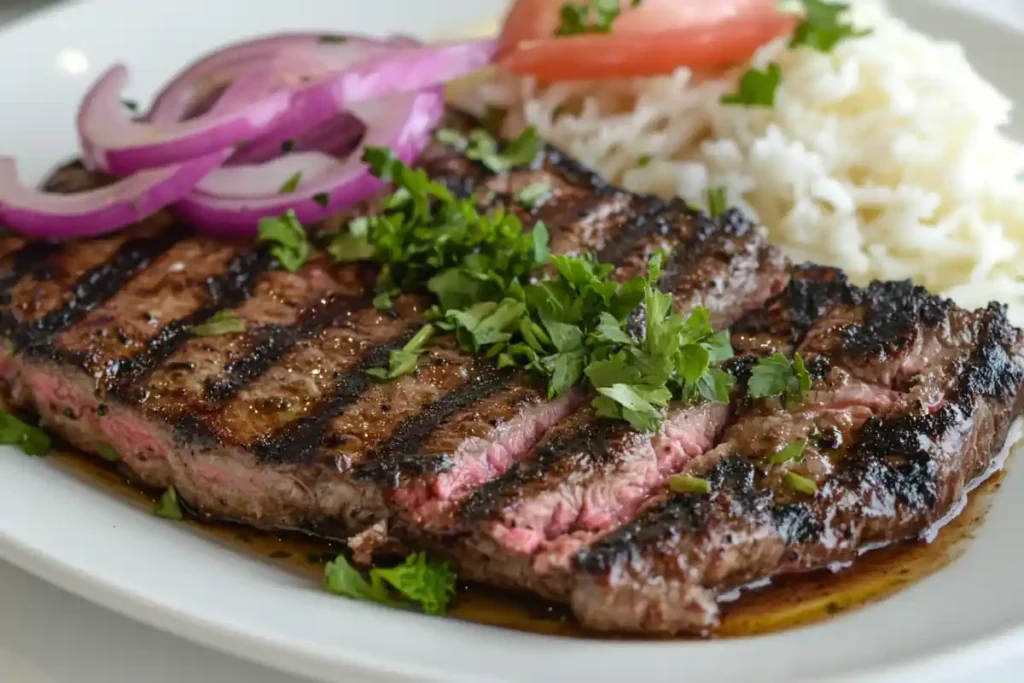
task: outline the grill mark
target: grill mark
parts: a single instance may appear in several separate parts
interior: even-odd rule
[[[386,441],[367,455],[367,463],[356,467],[356,475],[361,478],[371,480],[381,485],[397,487],[403,474],[422,474],[430,472],[442,472],[450,467],[450,459],[445,453],[420,457],[419,447],[448,420],[460,411],[499,392],[511,383],[514,372],[485,367],[471,380],[427,407],[417,415],[404,421]]]
[[[8,312],[3,317],[12,319],[6,323],[15,329],[15,340],[17,345],[31,355],[46,357],[62,360],[60,350],[50,341],[55,334],[79,322],[88,312],[111,299],[129,282],[152,263],[159,256],[179,242],[190,231],[179,225],[174,225],[152,237],[132,239],[122,245],[109,260],[85,273],[75,284],[71,299],[61,307],[26,325],[19,325]]]
[[[471,523],[484,520],[499,512],[502,504],[510,495],[527,484],[541,479],[562,460],[576,453],[585,453],[596,462],[608,461],[617,455],[610,447],[610,439],[620,426],[610,420],[599,419],[585,424],[538,446],[536,456],[530,460],[516,463],[503,475],[479,487],[462,504],[460,514],[462,521]]]
[[[690,270],[697,265],[710,250],[714,243],[726,236],[732,237],[739,236],[729,229],[732,225],[728,217],[729,212],[714,220],[705,214],[686,208],[686,215],[694,221],[694,232],[681,242],[675,253],[675,258],[670,259],[665,265],[658,286],[664,292],[672,293]]]
[[[755,524],[771,523],[770,512],[771,496],[769,492],[756,490],[754,483],[754,466],[739,456],[731,456],[719,462],[707,477],[712,489],[711,495],[688,494],[670,494],[647,511],[638,519],[614,531],[592,547],[581,551],[576,558],[578,568],[586,573],[599,574],[605,573],[624,560],[639,558],[645,549],[664,539],[700,532],[707,524],[716,500],[723,496],[727,498],[729,507]]]
[[[940,444],[948,433],[973,418],[981,401],[993,401],[1006,404],[1012,400],[1024,380],[1024,371],[1008,354],[1006,347],[1015,344],[1014,332],[1007,319],[1005,306],[990,304],[981,323],[976,346],[968,358],[956,368],[957,380],[948,391],[942,407],[927,415],[909,414],[870,418],[859,430],[844,465],[848,469],[840,479],[847,486],[865,485],[884,491],[909,508],[920,511],[933,510],[939,500],[939,465],[921,438],[932,444]],[[936,312],[925,324],[939,324]],[[938,305],[945,306],[945,302],[938,299]]]
[[[263,438],[252,447],[254,452],[261,461],[278,463],[306,461],[314,454],[322,440],[331,420],[363,395],[375,380],[365,372],[371,368],[385,366],[388,362],[390,350],[402,347],[414,334],[421,324],[408,325],[404,334],[389,342],[378,346],[364,356],[354,368],[337,376],[330,397],[316,405],[312,413],[300,417],[278,429],[272,434]],[[199,434],[209,430],[197,430]]]
[[[59,248],[59,244],[54,242],[38,241],[33,241],[14,252],[10,269],[0,274],[0,305],[8,305],[11,301],[11,294],[9,290],[25,277],[35,273],[46,275],[44,261]]]
[[[138,402],[145,399],[139,384],[146,375],[172,355],[187,339],[191,338],[190,327],[201,323],[221,310],[234,308],[242,304],[249,296],[253,283],[274,264],[275,260],[266,250],[248,251],[233,258],[221,275],[207,279],[209,294],[209,304],[185,317],[174,321],[163,327],[157,335],[147,342],[146,349],[132,357],[116,361],[105,371],[107,390],[115,397],[126,402]]]
[[[587,189],[599,194],[617,190],[596,172],[556,147],[546,143],[542,150],[541,156],[547,164],[556,171],[570,184]]]
[[[621,265],[641,243],[655,236],[665,236],[675,227],[665,217],[664,211],[665,203],[655,198],[645,198],[643,209],[634,215],[611,242],[598,252],[596,257],[599,262]]]
[[[319,301],[305,310],[293,326],[271,325],[251,335],[248,345],[252,349],[249,354],[231,363],[226,368],[228,376],[208,379],[204,387],[204,397],[215,405],[222,405],[264,374],[271,366],[282,358],[300,342],[313,338],[344,314],[366,306],[369,302],[366,297],[333,295],[326,300]]]

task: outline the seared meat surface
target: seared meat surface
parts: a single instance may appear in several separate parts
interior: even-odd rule
[[[552,400],[526,376],[465,354],[448,337],[433,340],[413,373],[384,384],[367,375],[422,326],[429,299],[413,292],[397,298],[393,312],[371,306],[376,271],[372,264],[335,265],[318,253],[295,274],[283,271],[258,244],[207,239],[163,213],[116,235],[58,245],[0,236],[0,333],[7,342],[0,366],[5,393],[16,406],[38,413],[44,426],[89,453],[112,446],[128,474],[149,487],[173,486],[196,515],[352,539],[363,560],[377,547],[423,548],[451,560],[462,577],[569,601],[582,622],[594,629],[667,633],[708,631],[716,625],[721,595],[756,580],[852,561],[863,549],[920,535],[956,508],[966,489],[989,473],[1019,409],[1024,366],[1021,338],[998,305],[970,313],[902,281],[855,288],[837,269],[792,265],[736,210],[712,219],[678,201],[667,202],[618,190],[550,147],[536,164],[499,177],[450,149],[436,144],[420,161],[431,175],[461,195],[517,213],[528,226],[544,220],[555,253],[595,252],[622,281],[641,271],[656,251],[670,252],[659,287],[673,294],[680,311],[704,305],[717,327],[731,327],[737,357],[724,365],[739,380],[731,404],[673,405],[659,433],[645,434],[595,416],[582,390]],[[798,402],[747,398],[745,383],[758,357],[800,352],[813,376],[811,391]],[[197,337],[194,326],[227,308],[245,322],[245,332]],[[51,189],[72,192],[104,181],[73,165],[52,178]],[[677,474],[705,477],[711,494],[671,494],[668,481]],[[552,196],[529,210],[515,201],[516,192],[539,181],[550,183]],[[805,442],[802,458],[773,463],[773,456],[799,439]],[[453,112],[449,125],[469,129],[475,122]]]

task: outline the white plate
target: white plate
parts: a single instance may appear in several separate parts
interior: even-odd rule
[[[613,642],[555,639],[415,615],[329,597],[314,586],[254,559],[225,550],[180,526],[164,522],[41,461],[12,452],[0,454],[0,556],[47,580],[115,610],[196,641],[287,670],[338,682],[375,673],[383,679],[524,681],[577,679],[595,682],[632,680],[736,683],[783,681],[896,681],[914,673],[931,680],[964,673],[1024,651],[1024,593],[1018,584],[1024,565],[1024,544],[1019,542],[1019,520],[1024,518],[1024,477],[1012,470],[989,518],[965,557],[935,576],[882,603],[813,628],[753,639],[706,642]],[[38,176],[73,149],[72,113],[88,81],[110,62],[125,60],[137,77],[129,96],[142,99],[197,52],[243,35],[290,28],[436,33],[452,23],[466,27],[489,16],[502,0],[330,0],[177,0],[159,3],[134,0],[94,0],[32,18],[0,34],[0,150],[19,156],[27,172]],[[1023,103],[1024,88],[1014,67],[1024,43],[1020,34],[934,2],[908,0],[897,4],[905,14],[930,31],[962,40],[978,68]]]

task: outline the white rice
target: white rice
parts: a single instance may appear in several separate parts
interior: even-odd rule
[[[768,227],[772,239],[796,259],[841,266],[857,281],[910,278],[971,308],[996,299],[1010,304],[1015,323],[1024,323],[1024,192],[1018,177],[1024,169],[1024,148],[1004,137],[1000,130],[1008,121],[1012,103],[972,69],[958,45],[931,40],[893,17],[879,0],[859,0],[853,14],[857,24],[874,29],[870,36],[841,42],[832,54],[788,48],[784,39],[763,47],[751,62],[760,69],[774,61],[783,69],[774,109],[721,105],[720,95],[736,90],[736,79],[751,65],[744,65],[721,77],[700,77],[683,68],[671,76],[611,82],[565,83],[540,87],[532,80],[507,76],[455,90],[458,103],[478,110],[488,105],[509,109],[506,134],[532,124],[546,138],[628,189],[678,196],[703,206],[709,188],[725,187],[729,200]]]

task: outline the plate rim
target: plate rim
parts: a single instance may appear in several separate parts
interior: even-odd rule
[[[303,648],[235,629],[225,622],[214,621],[136,593],[102,576],[83,571],[73,563],[34,547],[0,529],[0,558],[68,592],[130,618],[176,635],[186,640],[282,671],[320,677],[320,667],[335,669],[342,662],[355,673],[373,676],[397,676],[420,681],[456,681],[481,679],[432,668],[429,664],[381,659],[350,649],[325,652],[309,646]],[[790,683],[866,683],[940,674],[948,676],[952,670],[965,672],[971,661],[983,660],[988,664],[1006,661],[1024,652],[1024,618],[1023,614],[1018,623],[1000,628],[944,652],[931,653],[908,660],[859,668],[855,671],[825,679],[800,677]],[[37,10],[0,27],[0,38],[19,32],[37,30],[49,20],[66,13],[103,4],[115,4],[114,0],[72,0],[66,3]],[[930,0],[954,12],[960,13],[995,30],[1012,32],[1024,44],[1024,34],[1018,22],[999,24],[988,13],[945,0]],[[474,624],[480,628],[495,628]]]

